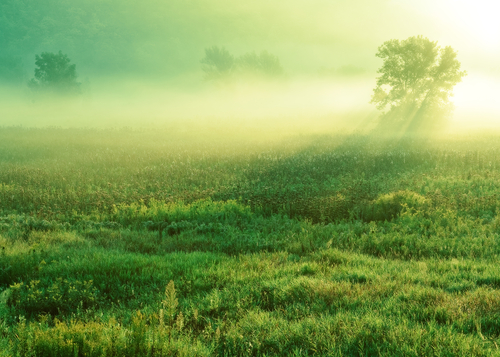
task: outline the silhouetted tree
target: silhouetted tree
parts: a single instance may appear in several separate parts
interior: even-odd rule
[[[205,80],[216,80],[228,78],[232,75],[234,70],[235,64],[235,59],[224,47],[220,48],[216,46],[213,46],[205,49],[205,57],[201,61],[202,65],[202,69],[205,73]]]
[[[80,83],[77,82],[76,65],[70,63],[69,57],[60,51],[56,54],[54,53],[44,52],[40,55],[35,55],[35,78],[32,79],[29,84],[33,89],[45,89],[60,93],[71,94],[80,93]]]
[[[402,41],[394,39],[383,43],[378,49],[376,56],[383,59],[383,65],[377,72],[381,74],[377,79],[376,86],[371,100],[380,110],[389,109],[384,118],[399,121],[413,120],[413,125],[427,117],[432,116],[436,119],[451,109],[449,98],[452,94],[453,87],[463,79],[467,72],[460,70],[461,65],[457,58],[457,53],[449,46],[442,48],[427,38],[416,36]]]

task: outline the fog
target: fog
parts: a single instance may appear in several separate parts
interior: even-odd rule
[[[2,105],[3,125],[12,126],[39,127],[43,126],[74,127],[116,128],[124,127],[150,129],[172,127],[177,131],[181,130],[199,133],[207,130],[220,133],[237,131],[243,133],[265,135],[271,134],[281,136],[300,133],[317,133],[344,130],[359,130],[358,124],[367,117],[374,117],[377,113],[367,101],[371,94],[371,82],[363,79],[338,83],[315,79],[301,79],[284,83],[269,83],[235,84],[228,87],[214,87],[210,85],[193,89],[134,81],[101,85],[85,96],[74,98],[45,97],[34,101],[30,99],[30,93],[19,91],[14,95],[4,93],[4,98],[11,95],[11,100]]]
[[[496,127],[500,113],[500,28],[494,16],[499,5],[483,0],[480,5],[467,1],[356,0],[352,1],[296,0],[280,3],[261,0],[245,3],[223,0],[159,1],[73,0],[24,1],[4,0],[0,7],[0,126],[127,127],[147,128],[181,126],[185,130],[213,130],[229,126],[244,132],[303,133],[329,131],[368,131],[376,124],[379,112],[369,103],[382,60],[374,56],[383,41],[421,35],[458,51],[458,58],[468,75],[455,87],[453,101],[456,108],[448,126],[449,130]],[[205,80],[200,62],[210,45],[225,48],[235,57],[266,51],[278,58],[283,70],[282,77],[271,79],[239,77],[223,83]],[[61,51],[74,63],[83,94],[75,97],[34,94],[26,84],[34,75],[36,54]]]

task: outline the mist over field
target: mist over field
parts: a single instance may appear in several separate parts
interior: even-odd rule
[[[254,0],[0,0],[0,357],[275,356],[447,356],[500,357],[500,30],[500,5],[491,0]]]
[[[121,1],[20,1],[4,0],[0,6],[0,124],[32,126],[87,126],[106,127],[164,125],[176,120],[236,121],[260,118],[263,125],[271,120],[286,127],[289,121],[300,122],[299,131],[307,128],[307,124],[325,129],[355,127],[368,117],[377,119],[376,108],[369,102],[381,60],[375,57],[376,50],[384,41],[422,35],[443,46],[452,46],[468,75],[455,87],[455,110],[450,127],[486,127],[494,125],[500,110],[497,98],[500,93],[499,29],[491,17],[495,6],[486,1],[474,8],[468,1],[413,2],[400,0],[312,1],[294,0],[285,5],[263,1],[242,4],[226,0],[164,2],[149,0],[141,2]],[[279,60],[284,74],[274,79],[241,77],[223,85],[205,80],[201,62],[205,50],[212,46],[224,48],[234,57],[266,51]],[[75,66],[82,93],[79,99],[35,97],[26,84],[34,76],[35,54],[63,51]]]

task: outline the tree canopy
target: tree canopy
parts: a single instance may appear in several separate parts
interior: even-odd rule
[[[384,42],[378,49],[376,56],[383,59],[383,66],[377,71],[380,75],[377,80],[371,102],[375,104],[380,111],[389,108],[389,112],[398,113],[400,120],[416,117],[417,112],[421,115],[437,109],[444,110],[450,107],[449,97],[453,95],[452,91],[455,85],[460,82],[467,72],[460,70],[461,65],[457,58],[457,52],[449,46],[443,48],[427,38],[420,36],[415,36],[402,41],[394,39]]]
[[[62,93],[75,93],[79,92],[80,83],[77,82],[76,65],[70,63],[68,56],[59,51],[59,53],[44,52],[40,55],[35,55],[35,64],[37,68],[35,68],[35,78],[31,80],[30,84],[33,88],[42,89],[47,89]]]

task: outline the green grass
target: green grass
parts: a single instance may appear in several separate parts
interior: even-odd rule
[[[360,136],[303,136],[267,142],[222,140],[217,143],[160,131],[1,128],[0,139],[0,356],[219,356],[317,356],[451,356],[500,356],[500,209],[500,145],[496,136],[440,138],[432,141],[414,137],[399,141]]]

